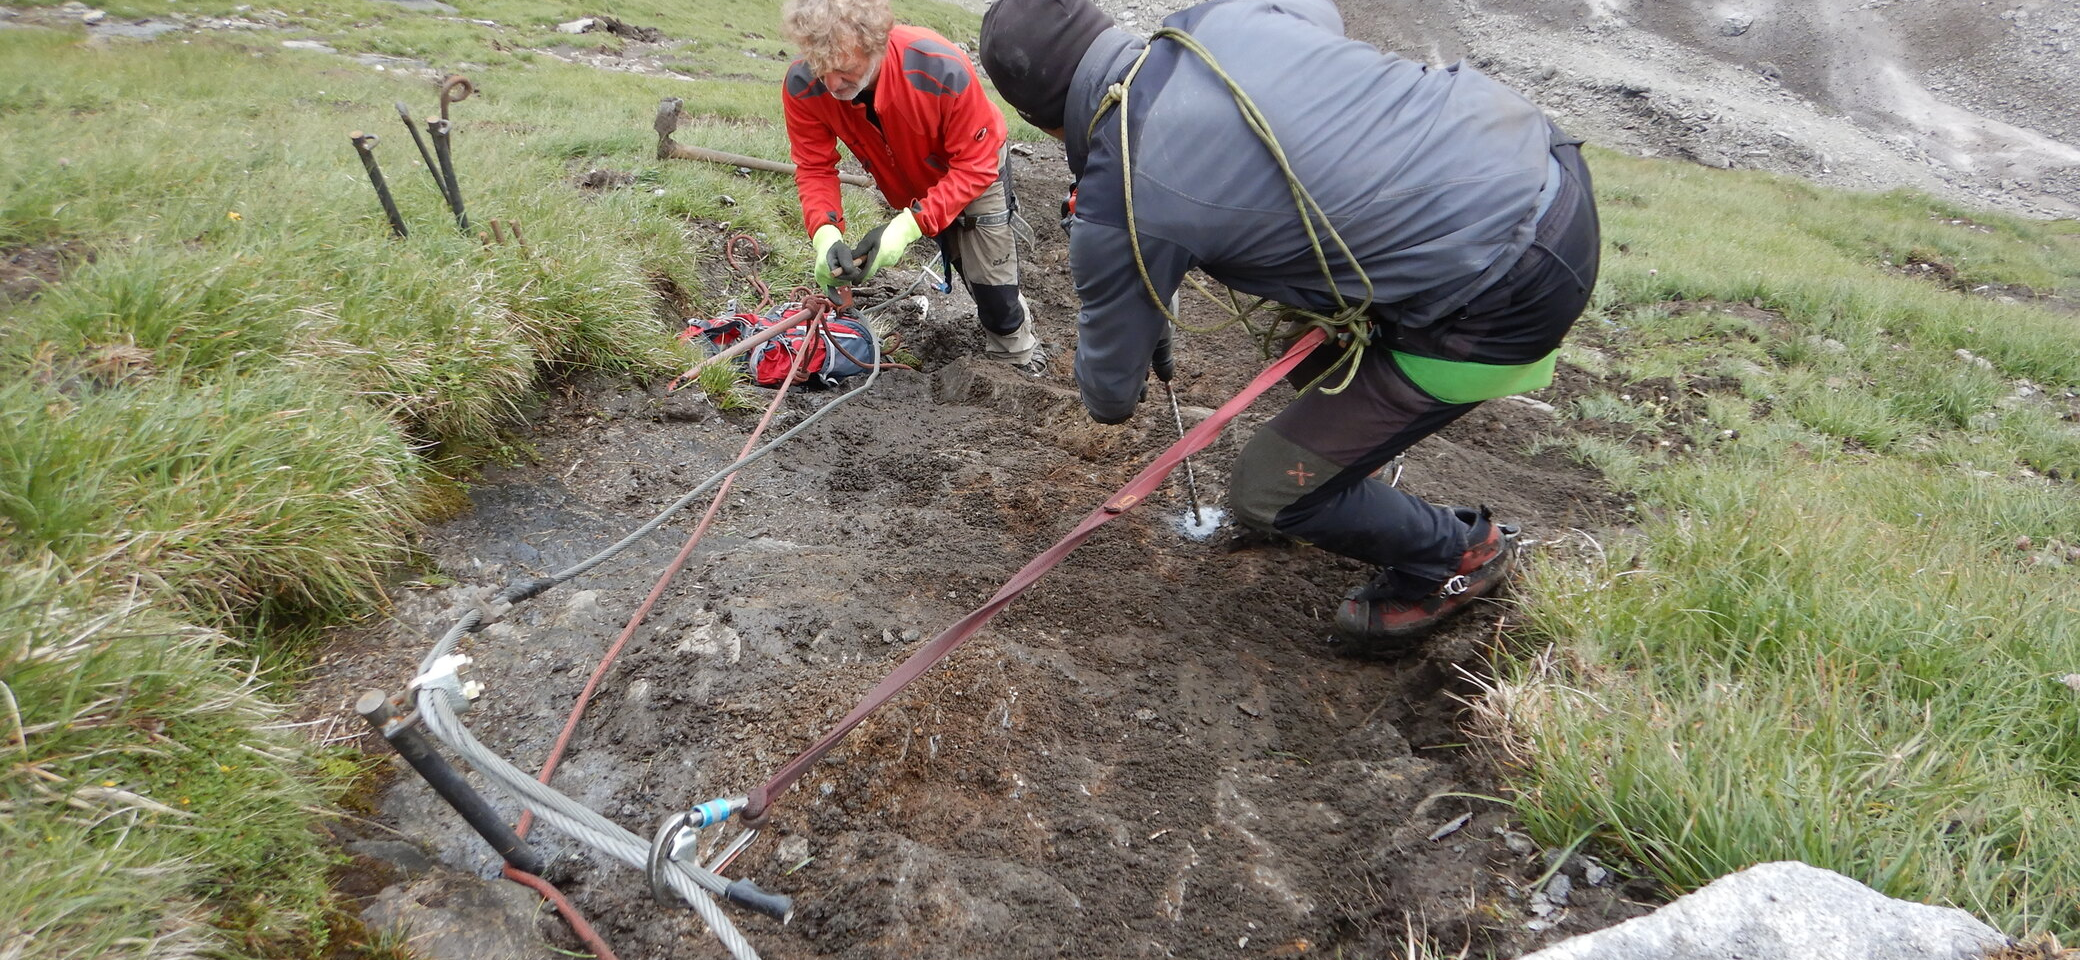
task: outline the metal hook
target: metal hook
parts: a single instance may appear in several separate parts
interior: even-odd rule
[[[475,92],[474,84],[464,76],[457,74],[448,76],[442,83],[440,90],[440,116],[444,120],[449,119],[449,105],[466,99]],[[454,92],[459,89],[459,93]]]

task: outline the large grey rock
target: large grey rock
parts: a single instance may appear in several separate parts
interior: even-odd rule
[[[363,910],[362,921],[372,929],[397,933],[408,943],[414,956],[432,960],[560,960],[561,953],[547,944],[535,925],[545,908],[536,894],[514,883],[487,880],[438,866],[409,881],[386,888]]]
[[[2006,937],[1962,910],[1894,900],[1840,874],[1796,862],[1764,863],[1724,877],[1646,916],[1568,940],[1526,956],[1522,960],[1876,960],[1975,960],[2010,943]]]

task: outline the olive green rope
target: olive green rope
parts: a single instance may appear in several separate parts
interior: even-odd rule
[[[1264,300],[1259,298],[1247,308],[1239,307],[1231,289],[1226,305],[1231,319],[1208,329],[1194,329],[1181,323],[1155,289],[1143,255],[1133,201],[1133,172],[1128,121],[1129,90],[1157,40],[1170,39],[1197,56],[1227,87],[1247,125],[1264,144],[1285,177],[1318,266],[1338,309],[1332,316],[1293,307],[1283,312],[1288,321],[1301,320],[1300,327],[1317,326],[1348,346],[1343,356],[1307,386],[1315,387],[1339,366],[1347,367],[1342,381],[1335,388],[1323,388],[1323,394],[1335,394],[1346,388],[1354,378],[1359,361],[1370,340],[1370,324],[1366,314],[1375,298],[1373,284],[1329,217],[1300,180],[1262,112],[1202,44],[1185,31],[1167,26],[1156,31],[1121,80],[1109,87],[1092,118],[1086,137],[1094,136],[1098,123],[1108,109],[1117,108],[1126,223],[1133,257],[1145,290],[1171,324],[1188,332],[1212,332],[1246,319]],[[1322,238],[1324,231],[1364,286],[1364,300],[1354,304],[1347,301],[1338,287]],[[1259,334],[1260,346],[1268,353],[1281,334],[1278,324],[1270,324]],[[1187,277],[1194,287],[1218,305],[1222,302],[1194,277]]]

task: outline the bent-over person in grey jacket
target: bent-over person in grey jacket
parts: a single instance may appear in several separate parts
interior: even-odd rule
[[[1597,270],[1599,235],[1589,176],[1577,147],[1520,95],[1463,64],[1436,69],[1343,37],[1341,16],[1330,0],[1217,0],[1182,10],[1163,23],[1194,38],[1263,115],[1294,173],[1352,252],[1347,259],[1328,238],[1312,239],[1287,177],[1213,66],[1171,36],[1144,41],[1119,29],[1088,0],[996,0],[983,20],[980,61],[1002,95],[1025,119],[1062,139],[1078,188],[1069,257],[1081,303],[1075,371],[1085,405],[1100,422],[1118,423],[1133,415],[1152,365],[1166,381],[1169,329],[1164,308],[1194,266],[1235,290],[1326,316],[1369,297],[1370,339],[1345,390],[1308,389],[1247,442],[1234,467],[1229,496],[1238,520],[1377,565],[1379,576],[1345,596],[1336,620],[1343,634],[1381,646],[1419,636],[1501,581],[1514,553],[1515,528],[1489,521],[1485,508],[1435,506],[1372,477],[1398,454],[1489,399],[1547,385],[1559,342],[1585,307]],[[1135,242],[1129,237],[1117,87],[1125,79]],[[1342,356],[1324,346],[1291,379],[1306,386]]]

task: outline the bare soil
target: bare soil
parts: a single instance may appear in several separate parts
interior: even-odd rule
[[[1496,776],[1455,723],[1471,681],[1509,641],[1509,599],[1483,603],[1406,660],[1370,659],[1331,640],[1328,618],[1339,595],[1369,571],[1318,550],[1223,530],[1207,542],[1186,539],[1182,483],[1105,528],[959,653],[876,715],[777,804],[772,830],[741,861],[743,872],[799,901],[792,926],[746,917],[745,928],[766,957],[1294,955],[1327,951],[1380,956],[1410,932],[1501,956],[1640,913],[1614,875],[1599,888],[1580,881],[1565,908],[1535,911],[1524,887],[1550,866],[1496,805],[1454,794],[1496,794]],[[1158,393],[1130,424],[1104,428],[1084,415],[1068,374],[1075,315],[1060,232],[1040,217],[1040,244],[1028,253],[1026,286],[1055,359],[1042,382],[983,361],[971,305],[955,293],[897,322],[924,369],[885,378],[747,475],[715,528],[606,680],[556,781],[562,789],[645,836],[668,813],[752,786],[826,729],[913,648],[977,605],[1176,436]],[[398,687],[465,589],[566,567],[612,542],[733,457],[757,414],[716,412],[698,396],[594,381],[555,390],[528,428],[537,463],[489,472],[470,492],[475,509],[431,533],[423,547],[450,586],[400,585],[395,618],[337,646],[306,693],[313,706],[338,712],[365,686]],[[695,520],[692,511],[633,552],[465,641],[490,692],[470,720],[478,735],[524,766],[538,765],[585,679]],[[1624,505],[1557,449],[1532,452],[1561,428],[1535,406],[1497,401],[1410,453],[1404,484],[1442,502],[1486,504],[1529,530],[1531,563],[1624,521]],[[654,903],[640,875],[543,831],[536,840],[558,860],[553,874],[626,958],[720,954],[688,909]],[[380,800],[378,820],[432,846],[446,863],[492,876],[491,854],[415,778],[398,777]],[[1176,388],[1191,420],[1230,397],[1263,363],[1242,331],[1185,338]],[[1202,495],[1217,504],[1228,459],[1292,391],[1280,385],[1196,464]],[[1057,145],[1014,160],[1028,196],[1049,197],[1065,183]],[[780,428],[832,395],[791,397]],[[1186,302],[1197,324],[1218,319],[1209,304]],[[1578,857],[1566,865],[1577,881],[1596,872]]]
[[[75,240],[62,243],[0,248],[0,307],[33,299],[45,288],[61,281],[68,272],[79,264],[91,262],[94,257],[93,250]]]

